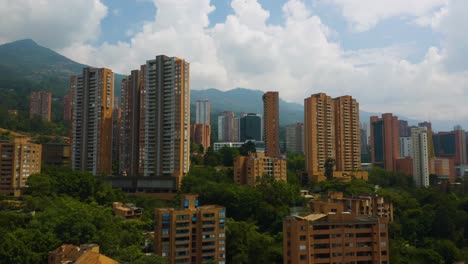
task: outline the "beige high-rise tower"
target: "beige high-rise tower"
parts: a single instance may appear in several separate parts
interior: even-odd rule
[[[335,125],[335,131],[336,141],[335,145],[336,149],[335,163],[337,171],[348,171],[359,170],[361,166],[360,135],[359,110],[359,105],[356,100],[348,95],[339,97],[333,99],[334,103]]]
[[[263,122],[263,126],[264,134],[263,136],[265,144],[265,156],[272,158],[280,158],[279,137],[279,92],[268,91],[263,96],[264,111]]]
[[[304,104],[304,131],[306,172],[310,175],[321,173],[323,174],[325,167],[325,163],[328,158],[332,158],[335,159],[335,139],[334,102],[332,98],[323,93],[319,93],[305,99]]]
[[[96,175],[110,175],[112,171],[112,124],[114,75],[110,69],[102,68],[90,68],[88,67],[83,69],[83,74],[76,77],[76,88],[73,95],[72,126],[72,168],[75,170],[88,171]]]
[[[144,176],[149,177],[171,177],[175,180],[176,188],[180,185],[183,176],[188,173],[190,164],[190,100],[189,77],[189,63],[182,59],[175,57],[168,57],[163,55],[159,55],[153,60],[146,61],[144,87],[145,91],[144,100],[145,129],[144,134]]]
[[[356,100],[349,96],[342,96],[333,99],[322,92],[305,99],[304,135],[306,162],[306,170],[309,175],[320,178],[324,175],[326,162],[329,158],[334,159],[334,171],[345,172],[360,171],[361,161],[359,114],[359,105]]]

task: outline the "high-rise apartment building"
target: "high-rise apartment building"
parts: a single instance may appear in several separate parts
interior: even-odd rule
[[[120,147],[121,141],[121,130],[122,114],[122,110],[118,105],[118,100],[114,100],[114,106],[112,118],[112,164],[118,164],[121,159],[120,155],[121,151]]]
[[[444,158],[431,158],[430,161],[430,174],[433,174],[437,176],[437,179],[442,180],[447,180],[451,183],[454,183],[456,174],[455,169],[454,162],[452,159]]]
[[[71,121],[72,101],[72,93],[71,91],[65,95],[63,99],[63,120],[66,121]]]
[[[357,215],[350,213],[315,214],[291,216],[285,218],[283,222],[283,248],[284,264],[298,264],[305,263],[309,264],[320,263],[373,263],[388,264],[390,251],[389,245],[388,226],[388,222],[386,218],[382,218],[370,216]]]
[[[248,140],[262,141],[262,117],[254,113],[250,113],[240,118],[240,142],[244,142]]]
[[[357,101],[350,96],[342,96],[333,99],[334,106],[335,146],[336,149],[335,160],[336,171],[352,171],[361,169],[360,133],[359,110],[359,105]]]
[[[285,159],[267,157],[263,152],[258,152],[256,153],[250,153],[249,156],[238,156],[234,161],[234,180],[237,184],[254,186],[258,184],[260,178],[265,175],[271,176],[277,181],[287,181],[287,168],[286,170],[287,163]]]
[[[428,143],[427,128],[411,128],[412,147],[413,169],[413,178],[415,183],[417,187],[429,187],[429,173],[430,169],[428,149]]]
[[[361,155],[366,155],[366,157],[369,153],[368,148],[368,124],[366,123],[361,123],[360,126],[360,139],[361,151]]]
[[[210,138],[211,132],[210,125],[206,124],[193,124],[192,123],[190,132],[191,134],[191,138],[194,142],[195,143],[203,146],[205,152],[211,145],[211,136]]]
[[[155,214],[155,253],[168,258],[169,264],[182,263],[200,264],[209,262],[214,263],[225,264],[226,254],[226,234],[225,230],[226,216],[226,211],[224,207],[213,205],[199,206],[198,195],[183,195],[182,200],[181,208],[157,208]]]
[[[237,141],[239,140],[234,140],[234,127],[235,117],[233,112],[226,111],[221,113],[218,117],[218,137],[217,141],[220,142],[232,142]]]
[[[0,141],[0,193],[3,194],[16,196],[20,196],[24,190],[28,177],[32,174],[41,172],[41,145],[31,142],[29,138],[25,137],[16,137],[10,141]]]
[[[280,157],[279,126],[279,93],[274,91],[268,91],[263,96],[263,104],[264,108],[263,119],[263,139],[265,143],[265,154],[267,157],[278,158]]]
[[[179,186],[183,176],[188,173],[190,164],[190,99],[189,76],[189,63],[182,59],[175,57],[168,57],[164,55],[159,55],[153,60],[146,61],[145,85],[145,101],[144,105],[145,109],[144,160],[144,176],[151,177],[172,177],[175,181],[175,187]]]
[[[211,121],[210,117],[211,111],[210,101],[208,100],[197,100],[196,103],[196,113],[195,118],[196,116],[195,123],[198,124],[202,124],[211,125]]]
[[[404,120],[398,120],[399,132],[399,136],[402,137],[411,137],[411,129],[408,124],[408,121]]]
[[[360,127],[359,120],[359,105],[356,100],[349,96],[343,96],[333,99],[322,92],[305,99],[304,131],[305,137],[306,170],[310,176],[319,176],[324,174],[327,159],[331,159],[335,160],[335,171],[353,171],[360,170],[361,162]]]
[[[370,141],[371,147],[371,158],[373,165],[381,167],[387,170],[394,171],[396,168],[396,160],[400,158],[399,126],[398,117],[394,116],[390,113],[386,113],[380,118],[373,116],[370,117],[371,129],[371,137]]]
[[[304,141],[305,145],[305,156],[306,170],[309,175],[318,173],[319,172],[324,172],[325,168],[325,163],[328,158],[335,159],[335,138],[334,103],[332,98],[323,93],[319,93],[306,98],[304,104],[304,127],[305,137]]]
[[[140,154],[140,140],[144,142],[144,138],[139,138],[145,136],[140,133],[141,111],[140,107],[141,105],[141,98],[140,98],[143,81],[141,71],[137,70],[133,70],[130,75],[123,79],[121,84],[122,102],[122,116],[120,132],[121,135],[120,140],[121,155],[119,167],[120,173],[121,175],[130,176],[136,176],[140,174],[139,170]]]
[[[31,91],[30,104],[30,118],[32,118],[36,116],[40,117],[42,120],[51,122],[51,111],[52,95],[50,92],[46,91],[33,91],[32,93]]]
[[[400,137],[400,158],[411,157],[412,157],[412,137]]]
[[[82,75],[76,77],[76,87],[73,98],[72,147],[72,168],[75,170],[88,171],[96,175],[110,175],[112,171],[112,127],[114,75],[110,69],[102,68],[92,68],[88,67],[83,69]]]
[[[304,152],[304,123],[296,123],[294,124],[288,125],[286,128],[286,152],[291,153],[298,153],[303,154]]]
[[[460,129],[449,132],[439,132],[433,135],[433,139],[435,155],[436,157],[445,158],[449,158],[455,161],[454,162],[455,166],[466,165],[467,163],[466,143],[465,130]]]

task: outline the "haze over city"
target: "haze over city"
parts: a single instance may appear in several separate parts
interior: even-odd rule
[[[348,94],[358,99],[362,110],[379,113],[390,112],[418,120],[431,120],[438,129],[450,130],[453,125],[460,124],[468,128],[468,110],[466,90],[468,86],[467,59],[468,36],[459,30],[468,26],[468,19],[462,10],[468,10],[468,2],[461,0],[387,0],[383,1],[303,0],[244,0],[222,1],[197,0],[183,1],[161,0],[148,1],[144,0],[128,1],[73,0],[47,5],[39,1],[4,1],[0,10],[3,25],[0,29],[0,44],[24,38],[32,38],[37,42],[79,62],[98,67],[108,67],[119,73],[125,73],[155,54],[165,54],[182,57],[191,63],[191,89],[215,88],[224,90],[241,87],[263,90],[279,90],[283,99],[302,104],[305,97],[318,92],[325,92],[333,96]]]

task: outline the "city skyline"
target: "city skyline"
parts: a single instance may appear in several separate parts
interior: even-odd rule
[[[42,9],[34,2],[7,3],[6,11],[11,4],[17,11],[2,14],[7,23],[14,18],[13,14],[20,14],[30,26],[22,27],[22,23],[0,29],[0,43],[26,38],[31,38],[77,61],[98,67],[108,67],[117,72],[128,72],[134,61],[140,61],[155,54],[184,57],[193,64],[192,89],[247,87],[263,90],[278,90],[287,101],[301,103],[303,96],[298,91],[309,94],[323,91],[332,96],[351,95],[359,101],[361,109],[370,112],[391,112],[414,119],[435,121],[448,120],[466,125],[468,121],[465,90],[468,82],[466,72],[466,36],[458,34],[456,28],[468,24],[468,20],[455,10],[465,10],[468,2],[460,0],[442,0],[418,1],[408,6],[404,1],[366,1],[366,12],[362,12],[356,1],[318,1],[280,0],[276,1],[254,0],[211,1],[207,0],[181,1],[175,6],[172,1],[147,1],[123,2],[103,0],[71,1],[68,5],[57,5]],[[71,4],[78,15],[72,18],[61,15]],[[20,12],[39,9],[45,12],[38,14]],[[38,28],[51,28],[55,28],[44,35]],[[297,36],[308,39],[300,41]]]

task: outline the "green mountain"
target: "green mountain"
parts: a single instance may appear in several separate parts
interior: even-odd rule
[[[196,90],[191,90],[191,101],[193,105],[196,100],[208,99],[211,104],[211,112],[214,117],[218,115],[220,112],[227,111],[232,111],[236,113],[256,113],[263,114],[263,103],[262,98],[263,92],[259,90],[254,90],[242,88],[236,88],[228,91],[221,91],[216,89]],[[303,106],[299,104],[287,102],[281,99],[280,100],[279,104],[280,110],[280,125],[287,125],[296,122],[303,122]]]

